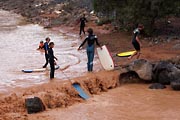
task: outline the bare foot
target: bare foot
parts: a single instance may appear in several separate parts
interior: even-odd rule
[[[132,56],[131,56],[127,58],[129,59],[127,60],[131,60],[132,58]]]

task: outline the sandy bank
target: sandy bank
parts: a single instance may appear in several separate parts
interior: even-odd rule
[[[21,88],[14,89],[14,93],[13,93],[9,95],[4,95],[1,97],[0,104],[1,105],[0,112],[0,116],[3,120],[7,120],[11,119],[16,120],[23,120],[28,117],[27,116],[26,110],[24,104],[24,99],[28,97],[35,96],[41,97],[47,109],[51,109],[70,106],[71,105],[78,102],[83,102],[83,101],[73,87],[69,81],[60,82],[57,80],[53,80],[55,81],[50,81],[49,83],[32,87],[28,88],[25,89]],[[110,72],[89,73],[88,72],[87,76],[74,79],[73,81],[78,82],[85,91],[91,96],[94,94],[100,94],[100,92],[104,92],[109,90],[107,89],[111,89],[117,87],[119,83],[119,72],[115,71]]]

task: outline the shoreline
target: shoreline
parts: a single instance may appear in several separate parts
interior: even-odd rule
[[[50,109],[60,108],[64,108],[70,106],[71,106],[76,103],[81,103],[85,100],[81,99],[78,94],[72,86],[70,82],[69,81],[65,81],[51,80],[53,81],[49,81],[49,83],[45,83],[40,85],[35,85],[31,87],[25,88],[18,88],[14,89],[14,91],[10,93],[5,95],[1,95],[0,103],[1,107],[0,112],[0,117],[4,118],[8,117],[7,118],[7,120],[12,117],[17,118],[14,116],[9,116],[8,114],[20,115],[21,117],[18,118],[18,120],[24,120],[24,114],[27,118],[27,113],[24,104],[25,98],[34,97],[34,96],[39,97],[42,99],[47,109],[52,110]],[[118,78],[119,72],[117,71],[108,71],[110,72],[100,71],[102,72],[94,73],[89,73],[85,76],[73,79],[73,81],[79,83],[82,88],[88,95],[92,97],[92,95],[96,94],[100,94],[102,92],[107,92],[109,88],[110,89],[116,88],[119,84],[119,76]]]
[[[10,120],[8,119],[20,120],[29,119],[25,109],[24,104],[24,98],[31,96],[38,96],[43,99],[44,104],[45,103],[46,107],[49,106],[48,110],[59,108],[61,109],[61,107],[66,108],[67,106],[71,106],[77,103],[82,103],[84,102],[78,95],[76,91],[72,87],[69,81],[63,81],[56,79],[40,85],[35,85],[31,87],[25,88],[13,88],[7,96],[7,93],[1,94],[0,105],[2,106],[0,109],[0,117],[5,118],[2,120]],[[90,96],[97,95],[102,92],[106,92],[110,89],[116,88],[120,85],[119,81],[119,77],[120,71],[109,71],[111,72],[102,71],[95,73],[88,73],[83,76],[73,79],[73,81],[78,82],[86,92],[88,92]],[[101,31],[99,26],[95,26],[95,32],[97,32],[101,43],[105,44],[109,47],[113,54],[116,54],[117,52],[132,49],[132,46],[129,44],[131,39],[129,35],[122,33],[109,33],[108,31],[104,30]],[[177,41],[172,41],[169,43],[163,43],[161,46],[160,44],[153,46],[149,46],[147,41],[142,41],[146,44],[143,49],[143,53],[142,58],[148,59],[152,61],[156,61],[160,60],[169,59],[173,57],[173,56],[177,56],[180,50],[174,51],[175,50],[170,51],[169,49],[175,44],[179,43],[178,39]],[[64,27],[65,34],[71,33],[73,34],[77,32],[79,27],[72,27],[60,26],[61,30]],[[131,62],[126,60],[126,58],[115,58],[116,65],[125,65]],[[51,29],[55,32],[59,32],[59,27]],[[157,55],[151,51],[158,51]],[[89,23],[88,26],[92,25],[94,23]],[[162,47],[162,51],[158,49]],[[117,40],[120,41],[113,42]],[[60,103],[60,107],[58,106]],[[47,98],[50,97],[51,99]]]

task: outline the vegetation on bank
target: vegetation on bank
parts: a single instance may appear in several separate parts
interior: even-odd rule
[[[140,23],[144,24],[146,28],[146,33],[147,35],[151,35],[154,32],[155,28],[155,24],[157,20],[162,20],[163,18],[163,22],[167,22],[168,24],[168,17],[171,16],[180,17],[180,1],[178,0],[131,0],[93,0],[93,5],[96,12],[99,17],[101,17],[102,22],[111,21],[120,29],[127,30],[129,30],[135,27],[136,27],[137,24]]]
[[[155,33],[159,34],[164,31],[167,26],[169,26],[168,31],[162,34],[167,34],[180,35],[180,24],[177,25],[173,23],[173,26],[170,18],[175,18],[180,17],[180,0],[122,0],[19,0],[15,2],[12,0],[0,0],[0,8],[9,11],[13,11],[27,18],[28,21],[33,23],[42,24],[47,19],[51,19],[50,22],[51,27],[55,26],[59,26],[61,24],[72,26],[77,23],[77,21],[82,15],[84,12],[88,16],[90,16],[90,12],[94,9],[95,13],[98,17],[98,25],[108,24],[111,23],[116,29],[126,31],[132,31],[133,27],[134,29],[138,23],[142,23],[145,27],[145,31],[146,35],[155,35]],[[176,20],[176,24],[177,22],[179,20]]]

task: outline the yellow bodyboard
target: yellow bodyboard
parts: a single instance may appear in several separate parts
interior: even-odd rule
[[[123,52],[116,55],[119,57],[128,57],[134,54],[136,51],[127,51],[129,52]]]

